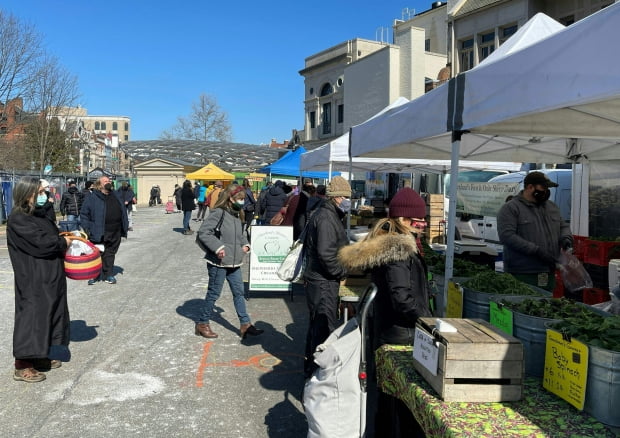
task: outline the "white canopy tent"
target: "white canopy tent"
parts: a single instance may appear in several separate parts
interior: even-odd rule
[[[460,159],[492,160],[534,162],[586,162],[590,160],[620,160],[620,82],[617,75],[620,70],[620,48],[617,43],[617,30],[620,25],[620,4],[614,4],[566,28],[557,31],[537,42],[456,76],[449,83],[350,130],[350,150],[352,156],[445,159],[451,158],[454,172]],[[587,211],[587,204],[578,208],[573,204],[573,231],[580,234]],[[452,276],[454,237],[452,231],[449,235],[445,277]],[[573,200],[578,198],[585,187],[587,193],[587,165],[582,182],[573,177]],[[448,229],[453,231],[455,220],[456,185],[452,185]]]

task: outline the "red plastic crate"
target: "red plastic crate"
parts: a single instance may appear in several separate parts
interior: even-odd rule
[[[553,298],[559,298],[564,297],[564,287],[562,278],[561,273],[559,269],[556,269],[554,274],[555,276],[555,285],[554,289],[552,293]]]
[[[584,260],[586,249],[586,244],[588,240],[588,237],[573,235],[573,253],[580,261]]]
[[[603,289],[595,288],[588,288],[583,290],[583,303],[591,305],[602,303],[610,300],[609,291]]]
[[[607,266],[611,258],[620,257],[620,242],[612,241],[605,241],[587,240],[583,262],[601,266]]]

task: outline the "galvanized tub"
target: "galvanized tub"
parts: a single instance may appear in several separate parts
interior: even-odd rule
[[[589,345],[589,350],[588,373],[586,391],[584,410],[602,423],[616,427],[620,427],[620,352],[612,351]]]
[[[463,318],[479,318],[489,322],[490,320],[490,302],[493,297],[501,297],[501,295],[484,292],[476,291],[466,287],[463,287]],[[526,285],[529,287],[536,292],[537,292],[539,297],[550,297],[552,296],[551,292],[545,290],[531,285]],[[505,298],[510,297],[521,296],[531,298],[537,295],[504,295]]]

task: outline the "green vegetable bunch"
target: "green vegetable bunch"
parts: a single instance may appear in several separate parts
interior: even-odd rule
[[[592,313],[591,315],[570,317],[556,323],[551,324],[550,327],[570,337],[590,345],[620,353],[620,316],[615,315],[606,317]]]
[[[521,302],[517,302],[503,299],[499,302],[512,311],[535,317],[552,319],[579,318],[587,318],[596,314],[591,310],[585,306],[577,304],[575,301],[565,298],[543,298],[539,299],[525,299]]]
[[[455,258],[453,264],[453,277],[470,277],[479,272],[491,272],[488,266],[479,264],[466,260]],[[423,242],[424,258],[425,262],[429,266],[431,271],[442,275],[445,271],[445,256],[437,253],[431,249],[431,247],[425,242]]]
[[[519,281],[511,275],[506,273],[499,273],[489,270],[485,272],[481,272],[475,275],[463,283],[463,287],[476,291],[494,294],[513,295],[527,295],[540,296],[540,294],[525,284]]]

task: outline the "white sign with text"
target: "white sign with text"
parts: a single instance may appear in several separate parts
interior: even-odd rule
[[[433,375],[436,376],[438,367],[438,348],[435,344],[434,338],[426,332],[418,327],[416,327],[414,336],[413,355],[414,360],[416,360]]]

